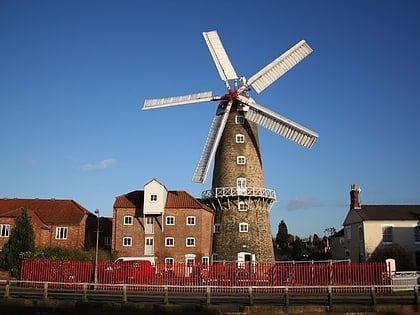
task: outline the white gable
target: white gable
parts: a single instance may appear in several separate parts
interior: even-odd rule
[[[153,179],[144,186],[144,198],[143,211],[145,215],[155,214],[160,215],[164,213],[164,211],[167,199],[168,192],[165,186],[160,183],[155,179]]]

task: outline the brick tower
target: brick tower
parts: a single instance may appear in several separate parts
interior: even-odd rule
[[[274,262],[274,251],[272,245],[272,238],[269,211],[276,199],[274,190],[270,190],[265,188],[261,157],[259,147],[257,124],[245,119],[241,104],[235,102],[232,107],[221,139],[216,154],[213,174],[212,189],[203,192],[202,199],[210,205],[215,211],[215,227],[213,239],[213,259],[219,261],[247,261]]]

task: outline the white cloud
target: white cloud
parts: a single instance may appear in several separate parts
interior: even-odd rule
[[[91,164],[89,163],[82,166],[82,170],[85,171],[89,171],[102,170],[107,168],[116,162],[115,161],[115,160],[111,158],[109,158],[102,160],[95,164]]]

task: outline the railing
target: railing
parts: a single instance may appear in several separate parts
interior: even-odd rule
[[[236,187],[219,187],[209,190],[203,191],[201,195],[201,199],[223,198],[224,197],[237,197],[241,196],[252,197],[259,197],[268,199],[272,201],[276,200],[275,190],[257,187],[248,187],[243,189],[239,189]]]
[[[391,285],[358,286],[357,293],[348,293],[353,291],[354,286],[253,286],[217,286],[207,285],[197,286],[118,284],[103,284],[97,285],[90,283],[73,283],[70,289],[69,283],[58,283],[14,280],[10,281],[0,280],[0,295],[2,291],[3,299],[11,299],[15,298],[37,300],[95,301],[111,301],[123,303],[130,302],[155,304],[182,303],[216,304],[231,303],[250,305],[258,304],[287,306],[294,305],[345,305],[360,304],[373,305],[380,304],[415,305],[419,304],[418,294],[419,286],[415,285],[405,292],[395,292],[399,286]]]

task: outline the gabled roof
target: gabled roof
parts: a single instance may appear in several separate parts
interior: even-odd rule
[[[15,217],[21,215],[21,209],[25,207],[28,209],[28,213],[31,217],[35,217],[31,213],[35,214],[43,223],[57,225],[61,224],[72,225],[79,225],[83,217],[91,213],[89,211],[74,201],[72,200],[48,199],[5,199],[0,199],[0,217]]]
[[[420,205],[362,205],[360,209],[351,209],[345,221],[346,221],[351,211],[352,212],[358,215],[362,221],[402,221],[407,220],[411,221],[415,220],[420,221]]]
[[[357,212],[363,220],[420,220],[420,205],[362,205],[361,209],[356,209]]]
[[[195,198],[185,191],[168,191],[167,202],[165,206],[166,209],[177,209],[175,208],[183,209],[204,209],[208,211],[212,211],[209,207],[201,203]],[[143,209],[144,191],[137,190],[117,197],[114,203],[114,208],[129,208],[134,207],[138,209]]]

